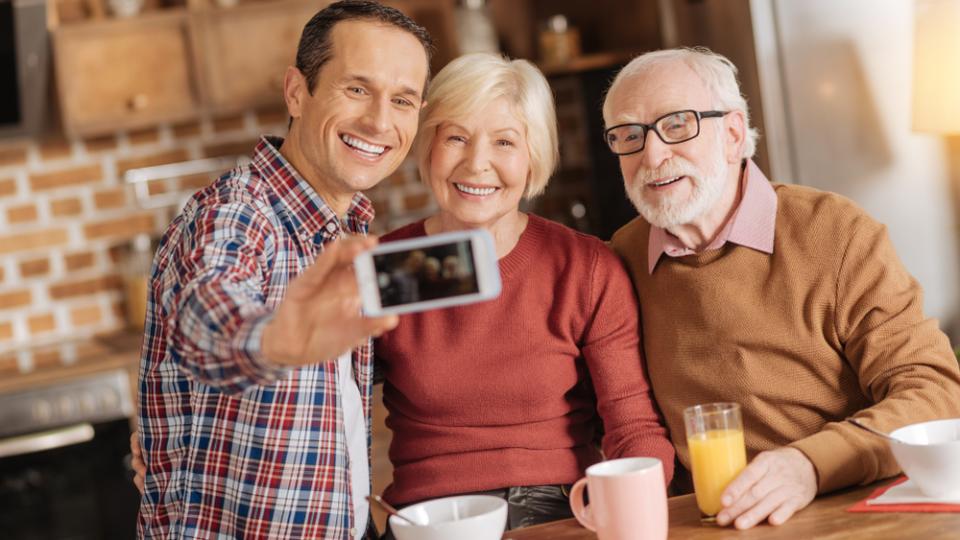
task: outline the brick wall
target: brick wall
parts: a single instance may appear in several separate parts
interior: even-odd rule
[[[260,133],[284,134],[286,130],[286,115],[281,111],[265,111],[132,132],[123,132],[104,137],[70,140],[59,138],[0,145],[0,376],[73,362],[83,354],[84,341],[97,334],[114,332],[125,327],[122,272],[131,239],[140,232],[159,236],[173,216],[173,209],[140,209],[131,187],[123,183],[123,175],[129,169],[208,157],[248,155]],[[416,168],[409,158],[394,175],[368,194],[379,212],[374,231],[380,233],[429,214],[434,207],[428,191],[417,179]],[[191,192],[213,179],[203,174],[150,185],[150,193],[175,191]]]

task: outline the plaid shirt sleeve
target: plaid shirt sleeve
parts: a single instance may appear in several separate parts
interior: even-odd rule
[[[162,299],[172,345],[169,349],[176,363],[199,381],[226,393],[238,393],[250,386],[274,381],[286,372],[285,368],[271,364],[261,355],[260,342],[263,330],[272,317],[273,306],[268,305],[263,285],[269,281],[275,251],[271,241],[272,224],[258,212],[253,202],[239,201],[197,208],[186,228],[192,234],[183,234],[177,247],[182,253],[172,260],[177,266],[178,283],[166,288]]]

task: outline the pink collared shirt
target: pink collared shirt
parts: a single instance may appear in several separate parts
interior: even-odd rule
[[[753,161],[748,159],[743,178],[743,195],[736,211],[717,236],[703,251],[719,249],[729,241],[739,245],[755,249],[769,254],[773,254],[774,236],[777,208],[777,195],[769,181]],[[679,239],[662,228],[651,225],[648,246],[648,272],[652,273],[661,256],[680,257],[697,253],[682,244]]]

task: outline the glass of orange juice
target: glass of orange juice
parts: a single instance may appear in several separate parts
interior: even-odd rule
[[[684,410],[684,416],[695,494],[700,511],[707,516],[715,516],[722,507],[720,500],[724,490],[746,465],[746,456],[740,406],[735,403],[712,403],[690,407]]]

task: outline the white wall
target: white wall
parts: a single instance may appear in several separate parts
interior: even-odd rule
[[[757,50],[762,70],[777,69],[770,59],[779,57],[787,125],[786,133],[794,178],[781,179],[840,193],[853,199],[887,227],[902,260],[925,289],[925,309],[946,328],[957,319],[960,296],[956,227],[949,189],[946,155],[943,141],[936,136],[911,132],[911,97],[913,1],[907,0],[761,0],[770,8],[772,23],[780,51]]]

